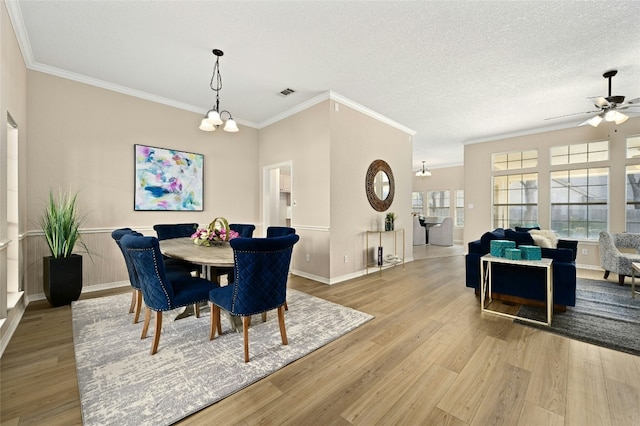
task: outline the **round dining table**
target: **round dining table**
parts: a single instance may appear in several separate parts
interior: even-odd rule
[[[202,266],[202,278],[220,283],[216,268],[228,268],[234,266],[234,257],[233,250],[228,242],[209,246],[196,245],[190,237],[183,237],[160,240],[159,243],[161,253],[167,257],[186,261]],[[176,320],[184,318],[195,314],[193,306],[187,306],[184,311],[175,318]],[[230,318],[233,328],[237,328],[237,322],[234,318]]]
[[[167,257],[187,261],[201,266],[203,277],[210,280],[219,282],[219,278],[217,275],[217,268],[228,268],[234,266],[234,257],[233,250],[228,242],[210,246],[203,246],[195,244],[190,237],[177,238],[167,239],[159,241],[160,249],[161,253]]]

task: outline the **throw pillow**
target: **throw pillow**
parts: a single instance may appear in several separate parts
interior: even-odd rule
[[[558,238],[554,231],[552,230],[530,230],[529,233],[533,236],[537,235],[540,236],[544,237],[548,240],[549,240],[550,247],[546,245],[541,245],[541,247],[554,248],[557,248]],[[534,239],[535,241],[535,236]]]
[[[556,248],[554,247],[553,247],[550,239],[543,235],[535,234],[530,234],[533,239],[535,245],[539,247],[546,248]]]
[[[534,241],[532,237],[529,233],[525,232],[517,232],[510,229],[505,229],[505,239],[513,241],[516,243],[516,246],[525,245],[534,245]]]

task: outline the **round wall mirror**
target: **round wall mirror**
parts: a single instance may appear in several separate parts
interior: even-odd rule
[[[386,211],[391,205],[393,201],[395,190],[395,186],[393,174],[389,165],[384,161],[379,159],[372,162],[367,171],[365,182],[365,187],[367,198],[371,206],[377,211]]]

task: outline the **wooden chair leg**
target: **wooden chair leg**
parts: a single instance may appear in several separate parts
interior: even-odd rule
[[[221,320],[221,313],[220,308],[217,308],[216,311],[217,327],[218,335],[221,335],[222,333]]]
[[[267,312],[264,312],[260,315],[262,315],[262,322],[266,322],[267,318]]]
[[[221,334],[220,329],[220,319],[219,315],[220,311],[217,306],[210,302],[209,304],[210,308],[211,315],[210,324],[210,334],[209,339],[212,340],[215,338],[216,329],[218,333]]]
[[[286,301],[285,300],[284,308],[287,312],[288,310],[288,305]]]
[[[157,350],[159,343],[161,331],[162,323],[162,311],[156,311],[155,316],[155,332],[152,346],[151,351],[151,355],[154,355],[157,351]]]
[[[280,306],[279,308],[278,306],[278,316],[280,331],[281,336],[283,345],[288,345],[288,341],[287,337],[286,332],[284,317],[284,306]]]
[[[610,271],[606,270],[605,269],[604,276],[604,277],[602,278],[607,279],[610,273]]]
[[[136,304],[134,317],[133,322],[135,324],[139,321],[140,313],[141,313],[143,296],[141,290],[134,290],[136,297]]]
[[[625,275],[621,274],[618,274],[618,282],[620,286],[622,286],[624,285]]]
[[[136,303],[136,289],[133,289],[132,287],[132,296],[129,311],[129,313],[133,313]]]
[[[195,317],[198,318],[200,317],[200,307],[199,303],[195,303],[194,306]]]
[[[245,363],[249,362],[249,352],[248,331],[250,324],[250,316],[244,316],[243,318],[242,316],[243,324],[243,333],[244,349],[244,353]]]
[[[145,306],[145,315],[143,327],[141,337],[141,339],[145,339],[147,336],[150,321],[151,313],[151,309],[148,308],[150,307]]]

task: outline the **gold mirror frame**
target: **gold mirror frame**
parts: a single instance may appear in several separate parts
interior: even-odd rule
[[[365,182],[365,189],[368,200],[370,204],[376,211],[383,212],[390,208],[394,198],[395,190],[395,183],[392,171],[388,163],[383,160],[378,159],[373,161],[367,170]],[[374,184],[376,175],[381,171],[387,174],[389,182],[389,192],[387,197],[383,200],[378,197],[375,192],[375,186]]]

